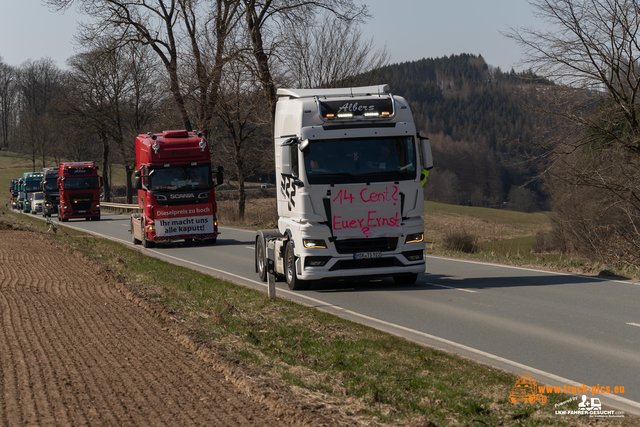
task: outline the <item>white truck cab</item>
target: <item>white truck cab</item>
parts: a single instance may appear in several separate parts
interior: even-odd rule
[[[314,280],[326,279],[391,276],[399,284],[412,284],[424,270],[424,200],[422,186],[428,170],[433,166],[429,141],[417,135],[409,105],[404,98],[390,94],[387,85],[334,89],[279,89],[275,120],[275,146],[278,229],[258,231],[255,244],[255,268],[261,279],[266,282],[267,274],[283,276],[291,290],[307,289]],[[274,254],[272,259],[266,256],[270,247]]]

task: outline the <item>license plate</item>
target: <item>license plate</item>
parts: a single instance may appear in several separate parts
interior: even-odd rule
[[[85,213],[88,211],[84,210],[80,210],[76,212],[80,213]]]
[[[380,251],[376,251],[378,252],[369,252],[355,253],[354,255],[354,259],[372,259],[381,258],[382,255]]]

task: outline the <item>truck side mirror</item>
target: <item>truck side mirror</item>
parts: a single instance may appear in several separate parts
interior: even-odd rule
[[[216,182],[218,186],[219,186],[223,184],[223,173],[224,169],[223,166],[218,166],[216,174]]]
[[[290,145],[282,145],[280,150],[281,160],[281,173],[284,175],[291,175],[292,171],[291,170],[291,162]]]
[[[142,178],[141,180],[142,170],[140,169],[134,171],[134,183],[133,185],[135,190],[142,190]]]
[[[429,139],[418,136],[420,139],[421,147],[421,155],[422,167],[425,169],[430,170],[433,166],[432,151],[431,153],[430,141]]]

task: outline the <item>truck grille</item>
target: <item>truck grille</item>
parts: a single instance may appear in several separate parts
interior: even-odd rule
[[[359,239],[355,239],[335,240],[334,242],[337,252],[341,254],[346,254],[360,252],[368,252],[375,251],[386,252],[393,251],[396,249],[398,238],[388,238]]]
[[[329,270],[330,271],[344,270],[357,269],[368,269],[383,268],[395,266],[402,266],[402,264],[394,257],[390,258],[372,259],[354,260],[340,260],[333,265]]]
[[[77,194],[71,194],[69,197],[73,211],[81,211],[79,210],[85,211],[90,210],[92,206],[92,200],[93,196],[92,193],[81,193]]]

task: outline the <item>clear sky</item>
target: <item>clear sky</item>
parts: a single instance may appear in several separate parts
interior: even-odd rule
[[[373,17],[362,27],[364,38],[373,38],[375,44],[381,47],[385,45],[391,57],[391,63],[395,63],[462,53],[481,54],[489,65],[499,66],[504,72],[514,67],[517,71],[521,53],[520,49],[514,42],[499,34],[511,27],[533,26],[538,27],[542,24],[534,18],[529,4],[524,0],[365,0]],[[37,60],[46,57],[52,58],[60,68],[66,68],[65,60],[75,54],[72,42],[78,22],[87,19],[70,9],[63,14],[52,13],[38,0],[0,0],[0,14],[2,21],[0,28],[0,56],[6,64],[17,66],[30,59]]]

